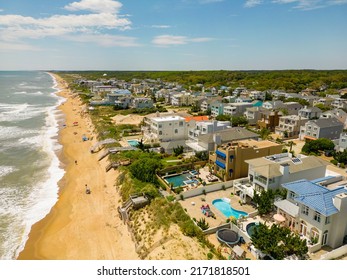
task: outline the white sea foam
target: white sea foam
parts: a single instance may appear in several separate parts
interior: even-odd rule
[[[22,137],[23,141],[24,139],[24,138],[36,135],[39,133],[39,130],[29,129],[26,130],[16,126],[12,126],[8,127],[4,126],[0,126],[0,140],[7,140],[16,139]],[[16,146],[16,143],[14,143],[9,141],[5,141],[8,143],[1,143],[4,145],[10,145],[11,147]]]
[[[41,144],[43,151],[47,153],[50,164],[47,170],[47,176],[36,186],[34,191],[29,194],[29,204],[24,214],[23,221],[25,221],[25,225],[22,239],[18,242],[19,246],[13,248],[14,256],[6,256],[10,258],[17,258],[18,254],[22,251],[28,238],[29,233],[32,225],[46,216],[49,212],[51,208],[56,202],[58,198],[58,182],[63,176],[65,172],[60,166],[60,162],[55,152],[62,147],[57,140],[56,137],[58,133],[58,119],[60,115],[57,111],[57,106],[62,103],[65,99],[57,96],[57,105],[46,109],[46,116],[45,129],[42,130],[43,134],[40,135]],[[56,80],[52,77],[54,82]],[[32,140],[36,139],[34,136]]]
[[[39,106],[30,105],[26,103],[22,104],[8,104],[0,103],[0,111],[1,109],[0,122],[8,121],[6,122],[8,122],[24,120],[30,119],[39,115],[43,113],[44,112],[44,108],[38,107]]]
[[[5,176],[17,170],[19,170],[14,167],[15,166],[0,166],[0,178]]]

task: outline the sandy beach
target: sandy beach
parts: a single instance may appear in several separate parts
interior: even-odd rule
[[[82,105],[78,97],[74,97],[68,89],[64,80],[55,74],[60,90],[59,95],[64,96],[68,100],[58,108],[64,113],[66,127],[60,127],[59,141],[63,146],[63,150],[59,156],[64,165],[65,175],[59,183],[59,199],[47,216],[32,227],[29,237],[24,249],[17,259],[77,260],[118,259],[138,259],[133,242],[126,226],[118,217],[117,208],[120,198],[116,190],[115,181],[118,171],[111,170],[106,174],[105,169],[108,160],[98,161],[98,154],[91,154],[89,149],[96,142],[96,138],[93,134],[93,127],[88,115],[81,112]],[[85,183],[91,190],[91,194],[85,194]],[[89,137],[90,141],[82,141],[83,134]],[[79,125],[73,125],[76,121]]]

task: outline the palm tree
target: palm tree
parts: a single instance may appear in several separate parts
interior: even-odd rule
[[[266,140],[269,136],[271,133],[271,131],[270,130],[266,128],[262,128],[260,131],[260,137],[264,140]]]
[[[287,146],[290,148],[289,152],[292,152],[292,147],[296,145],[296,143],[292,141],[288,141],[286,145]]]

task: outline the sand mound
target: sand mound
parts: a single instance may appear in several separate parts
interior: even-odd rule
[[[144,117],[139,115],[129,114],[131,115],[117,115],[112,118],[112,119],[115,123],[116,124],[126,124],[139,125],[142,121]]]

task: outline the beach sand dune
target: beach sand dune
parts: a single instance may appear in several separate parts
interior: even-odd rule
[[[144,117],[144,116],[130,114],[128,115],[121,115],[119,114],[115,116],[112,119],[117,125],[124,124],[139,125],[142,121]]]
[[[118,217],[117,208],[120,199],[114,184],[119,172],[112,170],[106,173],[105,168],[108,160],[98,161],[98,155],[89,153],[90,147],[96,142],[95,135],[91,135],[91,122],[88,116],[81,113],[82,106],[78,97],[74,96],[67,90],[65,82],[59,77],[55,76],[62,91],[59,94],[67,98],[66,102],[59,107],[65,115],[65,128],[61,128],[59,137],[63,150],[60,156],[63,162],[66,173],[60,183],[59,199],[48,215],[32,227],[28,240],[24,249],[17,259],[83,260],[92,259],[139,259],[127,228]],[[81,141],[84,134],[94,141]],[[91,194],[85,194],[85,184],[91,189]]]

